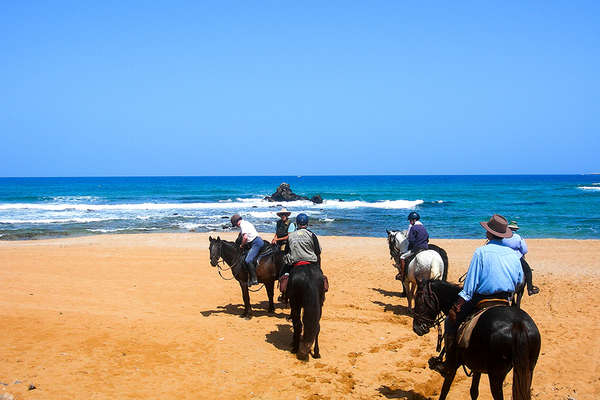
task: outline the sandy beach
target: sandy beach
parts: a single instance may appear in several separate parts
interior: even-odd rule
[[[36,241],[0,242],[0,306],[3,314],[0,324],[0,394],[9,393],[17,399],[377,399],[436,399],[443,379],[425,366],[435,351],[436,332],[418,338],[396,280],[385,238],[320,237],[323,250],[323,268],[331,284],[324,308],[320,341],[322,359],[300,362],[290,353],[291,323],[286,320],[289,310],[279,304],[274,315],[267,314],[266,291],[250,294],[255,316],[252,320],[241,319],[242,301],[238,283],[222,280],[209,263],[208,234],[185,233],[177,234],[110,235]],[[533,382],[533,399],[595,399],[600,397],[600,305],[595,301],[600,289],[600,240],[578,240],[530,239],[528,260],[534,269],[534,281],[541,289],[540,295],[524,298],[522,306],[535,320],[542,334],[542,349]],[[430,241],[446,248],[450,259],[449,280],[456,282],[466,270],[472,253],[484,240],[456,240],[438,239]],[[449,399],[467,399],[470,380],[461,369],[450,392]],[[486,377],[480,385],[480,399],[491,399]],[[505,398],[510,398],[511,373],[505,382]],[[220,237],[234,239],[233,232]]]

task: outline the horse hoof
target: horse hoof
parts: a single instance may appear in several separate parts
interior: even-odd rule
[[[307,361],[308,359],[308,354],[304,354],[300,352],[299,351],[296,355],[297,359],[303,361]]]
[[[321,357],[319,353],[315,353],[317,354],[313,354],[313,358],[316,359],[322,358]]]
[[[275,312],[275,308],[273,307],[274,308],[269,308],[268,311],[268,313],[273,314]]]

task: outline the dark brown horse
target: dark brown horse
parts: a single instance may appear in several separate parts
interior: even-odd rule
[[[453,373],[445,377],[439,399],[445,400],[458,368],[463,365],[471,369],[473,376],[470,392],[472,400],[477,399],[479,392],[478,387],[482,372],[488,374],[493,400],[503,400],[502,386],[507,373],[513,368],[512,400],[530,400],[533,372],[540,352],[541,340],[537,326],[527,313],[515,306],[500,306],[491,308],[481,315],[473,331],[467,348],[457,348],[457,363],[453,367]],[[446,315],[457,299],[461,288],[456,285],[438,280],[418,281],[413,327],[414,332],[422,336],[441,320],[437,317],[442,313]]]
[[[248,273],[243,260],[243,254],[239,246],[232,242],[216,238],[209,237],[209,243],[210,262],[213,267],[218,267],[219,263],[221,259],[231,268],[231,272],[240,285],[242,292],[245,310],[242,316],[248,319],[252,318],[252,309],[250,303],[250,299],[248,285]],[[273,253],[261,257],[260,252],[256,271],[258,282],[263,283],[267,291],[269,302],[268,313],[274,313],[274,285],[279,276],[280,270],[283,265],[283,256],[278,247],[268,244],[265,246],[272,246]]]
[[[318,340],[320,329],[320,322],[323,304],[325,299],[324,278],[322,271],[318,263],[309,263],[311,264],[294,267],[289,279],[290,279],[287,290],[291,309],[291,316],[293,324],[293,333],[292,352],[297,354],[297,358],[303,360],[307,360],[311,348],[314,342],[313,358],[320,358],[320,354]]]

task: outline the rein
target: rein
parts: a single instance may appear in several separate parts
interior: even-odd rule
[[[426,286],[424,287],[422,296],[426,306],[431,310],[435,312],[436,318],[431,318],[423,314],[415,312],[415,316],[419,321],[423,321],[429,329],[430,328],[437,327],[438,333],[438,338],[436,346],[436,351],[440,351],[443,338],[441,327],[441,323],[445,318],[445,316],[441,310],[439,299],[437,295],[431,288],[431,282],[428,282]]]
[[[218,269],[218,273],[220,277],[224,280],[228,281],[234,279],[235,277],[232,272],[232,276],[229,278],[224,277],[222,273],[222,272],[231,271],[232,267],[232,266],[228,265],[224,258],[223,257],[223,248],[222,244],[220,244],[219,249],[219,258],[217,262],[216,268]],[[250,289],[248,286],[248,290],[252,292],[257,292],[261,290],[264,286],[263,282],[259,287],[255,289]]]

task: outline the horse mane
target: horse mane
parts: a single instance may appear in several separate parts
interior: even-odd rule
[[[454,304],[459,292],[463,289],[460,285],[445,281],[439,280],[427,280],[424,285],[431,285],[432,291],[436,293],[439,299],[442,310],[447,314],[450,308]]]

